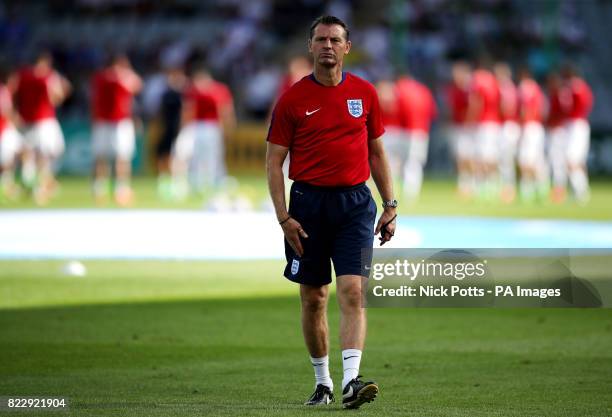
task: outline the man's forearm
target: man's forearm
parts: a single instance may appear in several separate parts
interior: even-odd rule
[[[389,165],[385,155],[376,154],[370,156],[370,160],[369,160],[372,176],[381,197],[385,201],[394,200],[393,183]]]
[[[273,203],[277,218],[279,222],[287,218],[288,215],[285,198],[285,192],[284,177],[281,166],[272,166],[268,163],[267,171],[268,185],[270,195]]]

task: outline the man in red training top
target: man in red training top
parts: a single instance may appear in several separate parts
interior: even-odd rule
[[[423,178],[423,173],[427,158],[429,143],[429,135],[431,124],[437,113],[437,107],[432,94],[426,86],[407,74],[398,79],[397,84],[398,97],[399,101],[400,119],[406,132],[407,146],[407,156],[401,167],[403,178],[403,195],[410,201],[416,200],[420,194]]]
[[[133,97],[142,89],[142,82],[139,76],[134,72],[126,55],[119,54],[112,57],[107,67],[99,71],[93,76],[92,85],[92,113],[93,123],[92,142],[93,154],[95,159],[93,192],[97,202],[101,202],[105,199],[109,188],[108,181],[111,162],[115,161],[115,199],[119,205],[129,205],[132,200],[132,190],[130,185],[131,175],[131,164],[135,149],[135,131],[132,116],[132,107]]]
[[[521,128],[519,122],[519,99],[518,90],[513,80],[511,67],[505,62],[497,62],[494,68],[494,73],[498,82],[500,93],[500,113],[502,122],[501,129],[499,156],[499,170],[501,182],[501,198],[503,202],[509,203],[515,200],[516,194],[516,157],[518,145],[521,133]]]
[[[568,65],[564,68],[562,73],[565,84],[569,90],[571,103],[570,104],[566,122],[567,138],[568,143],[567,148],[567,161],[570,185],[577,201],[583,204],[589,201],[590,195],[587,168],[587,160],[590,143],[590,126],[588,118],[593,106],[593,94],[589,86],[577,73],[575,69]]]
[[[447,95],[447,104],[450,110],[451,127],[450,136],[450,146],[454,153],[458,178],[457,179],[457,187],[459,195],[463,198],[470,198],[475,193],[475,177],[476,151],[473,128],[467,122],[467,115],[469,99],[469,92],[471,80],[471,69],[468,63],[461,61],[452,64],[451,74],[452,80],[446,91]]]
[[[567,132],[565,127],[567,116],[571,102],[571,93],[568,88],[564,85],[560,74],[553,72],[547,76],[547,89],[549,105],[546,121],[548,158],[551,169],[553,187],[551,196],[552,202],[559,203],[565,201],[567,192],[566,190],[567,184]]]
[[[334,399],[333,385],[328,366],[329,337],[326,310],[332,277],[330,259],[333,263],[337,279],[337,295],[341,313],[340,336],[344,374],[342,385],[343,407],[356,408],[374,399],[378,392],[378,384],[361,380],[358,374],[364,344],[366,327],[365,310],[362,305],[362,288],[370,264],[362,265],[361,259],[362,249],[372,249],[374,234],[381,232],[381,243],[390,240],[395,230],[394,220],[397,203],[393,196],[391,177],[381,138],[384,131],[376,90],[370,83],[342,70],[344,56],[351,50],[349,31],[345,23],[333,16],[323,16],[316,19],[311,26],[308,48],[314,59],[314,72],[293,85],[280,99],[275,107],[268,136],[267,161],[268,183],[277,218],[285,236],[286,278],[300,284],[303,333],[315,374],[316,388],[306,405],[330,404]],[[384,211],[375,230],[376,205],[366,184],[371,173],[383,200]],[[291,154],[289,176],[294,182],[291,188],[289,210],[286,206],[282,165],[287,153]]]
[[[396,83],[390,80],[381,80],[376,83],[377,93],[379,98],[382,120],[385,130],[385,134],[383,140],[385,151],[388,157],[391,171],[394,181],[398,182],[402,180],[402,166],[407,158],[408,150],[408,143],[404,126],[401,119],[399,99]]]
[[[16,162],[22,146],[22,138],[17,130],[13,121],[14,117],[14,112],[11,95],[9,90],[3,83],[4,79],[0,79],[0,84],[0,202],[4,196],[13,200],[17,195],[17,189],[14,178],[14,171]]]
[[[501,130],[500,95],[498,82],[486,63],[482,59],[478,68],[474,71],[470,88],[468,112],[467,120],[475,126],[475,141],[477,152],[477,178],[480,196],[489,201],[497,197],[498,189],[498,171],[499,149]]]
[[[217,187],[226,175],[224,147],[224,136],[227,132],[235,127],[235,116],[231,92],[225,84],[215,81],[204,66],[198,64],[193,71],[190,85],[184,94],[183,117],[183,126],[175,144],[173,155],[174,173],[177,189],[180,197],[184,197],[188,188],[187,183],[187,177],[189,173],[189,185],[192,191],[203,193],[206,187]]]
[[[543,93],[537,82],[532,78],[531,74],[527,68],[523,68],[520,72],[519,92],[522,133],[519,146],[518,161],[521,173],[520,188],[521,197],[524,201],[531,202],[535,197],[544,198],[548,192],[549,176],[548,167],[545,155],[545,133],[543,125],[544,97]]]
[[[51,196],[56,187],[54,175],[55,164],[64,152],[64,138],[59,124],[56,117],[55,107],[61,104],[70,92],[71,88],[70,83],[54,69],[51,55],[47,52],[42,52],[36,58],[33,66],[21,69],[9,82],[9,87],[14,94],[16,107],[24,125],[24,144],[23,169],[22,175],[26,185],[33,187],[35,201],[39,204],[45,204]]]

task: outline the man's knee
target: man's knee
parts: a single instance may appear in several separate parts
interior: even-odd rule
[[[337,295],[340,307],[342,311],[346,311],[358,309],[362,308],[362,281],[361,277],[342,277],[342,284],[338,286],[338,293]]]
[[[315,286],[301,285],[301,301],[303,310],[311,312],[317,312],[325,309],[327,304],[328,291],[327,286],[313,287]]]

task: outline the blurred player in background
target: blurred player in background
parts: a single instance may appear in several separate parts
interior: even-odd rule
[[[522,130],[520,142],[518,159],[521,173],[520,189],[521,197],[525,202],[532,202],[536,197],[543,198],[547,195],[549,186],[548,179],[548,166],[545,156],[545,133],[543,125],[544,95],[538,83],[533,79],[529,70],[523,67],[519,75],[520,80],[519,88],[521,123]]]
[[[9,80],[9,89],[13,92],[17,109],[24,124],[24,148],[22,174],[24,182],[28,187],[32,187],[35,201],[41,205],[47,202],[57,187],[57,183],[54,177],[55,164],[63,153],[65,145],[62,131],[56,117],[55,108],[63,102],[71,90],[71,84],[54,69],[52,57],[49,52],[42,52],[36,57],[33,66],[23,68]]]
[[[547,78],[547,89],[549,106],[546,120],[548,153],[547,154],[552,173],[552,182],[553,186],[552,191],[551,198],[553,202],[558,203],[565,201],[567,192],[566,191],[568,175],[567,172],[567,137],[565,125],[568,111],[571,104],[571,94],[568,88],[564,85],[560,76],[557,72],[551,72]]]
[[[500,100],[500,95],[498,83],[494,75],[489,69],[486,59],[482,58],[473,74],[470,87],[468,110],[467,120],[474,125],[476,157],[477,163],[477,180],[478,194],[486,200],[492,200],[498,196],[498,169],[499,147],[501,131]]]
[[[117,203],[123,206],[131,204],[133,197],[131,185],[131,164],[135,149],[135,130],[132,118],[132,111],[133,97],[142,89],[142,81],[132,68],[127,56],[123,54],[117,54],[112,56],[107,67],[94,74],[92,81],[92,115],[93,121],[92,144],[95,161],[93,190],[96,201],[101,204],[106,199],[109,188],[110,167],[114,161],[115,171],[114,195]]]
[[[14,199],[17,195],[17,188],[15,182],[15,166],[22,147],[22,138],[15,127],[14,120],[15,116],[13,107],[11,93],[4,83],[4,76],[0,81],[0,200],[4,197],[10,199]]]
[[[272,107],[270,113],[271,114],[274,106],[278,100],[289,88],[302,79],[302,78],[311,74],[313,69],[311,61],[305,56],[300,55],[290,59],[287,65],[287,72],[284,76],[281,81]]]
[[[563,68],[563,77],[571,98],[566,125],[567,143],[567,161],[570,185],[577,201],[584,204],[589,201],[590,195],[587,168],[587,160],[590,143],[590,126],[588,118],[593,106],[593,94],[588,84],[580,77],[572,66],[568,65]]]
[[[377,92],[379,98],[383,124],[385,128],[385,133],[383,141],[393,177],[396,182],[400,182],[403,176],[402,171],[403,162],[407,159],[408,149],[408,143],[404,126],[401,116],[399,100],[396,84],[392,81],[388,80],[381,80],[376,85]]]
[[[426,86],[407,74],[398,79],[397,83],[400,117],[406,132],[408,147],[407,158],[402,161],[401,169],[403,173],[403,194],[409,202],[416,200],[420,195],[423,179],[423,173],[427,158],[429,142],[429,135],[431,124],[437,113],[437,107],[432,94]]]
[[[467,122],[467,116],[471,78],[471,69],[468,63],[463,61],[458,61],[452,64],[451,74],[452,80],[447,89],[447,104],[450,110],[451,127],[450,134],[451,147],[454,153],[458,178],[457,184],[459,196],[463,198],[469,198],[475,193],[475,168],[476,148],[474,142],[473,129],[471,129]]]
[[[176,142],[173,154],[173,169],[179,198],[184,198],[188,192],[190,186],[192,192],[203,193],[208,189],[217,187],[226,176],[224,145],[224,136],[236,127],[236,122],[232,96],[228,87],[224,84],[214,80],[206,68],[201,65],[194,67],[191,83],[184,94],[183,111],[183,126]]]
[[[182,100],[187,79],[182,68],[178,67],[174,67],[166,70],[166,88],[162,95],[160,100],[159,115],[161,122],[161,132],[159,141],[156,148],[158,179],[158,195],[165,200],[169,200],[174,197],[174,193],[171,172],[171,152],[180,130],[182,110]]]
[[[508,203],[514,201],[516,194],[516,160],[517,148],[521,133],[521,128],[519,122],[519,100],[517,88],[512,78],[512,71],[509,65],[504,62],[497,62],[494,68],[494,72],[499,86],[500,96],[500,113],[502,122],[500,143],[499,168],[501,183],[501,198],[503,202]]]

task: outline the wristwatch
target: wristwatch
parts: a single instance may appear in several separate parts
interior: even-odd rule
[[[394,200],[383,201],[382,205],[383,209],[389,207],[393,208],[397,208],[398,204],[398,202],[396,199],[392,199]]]

